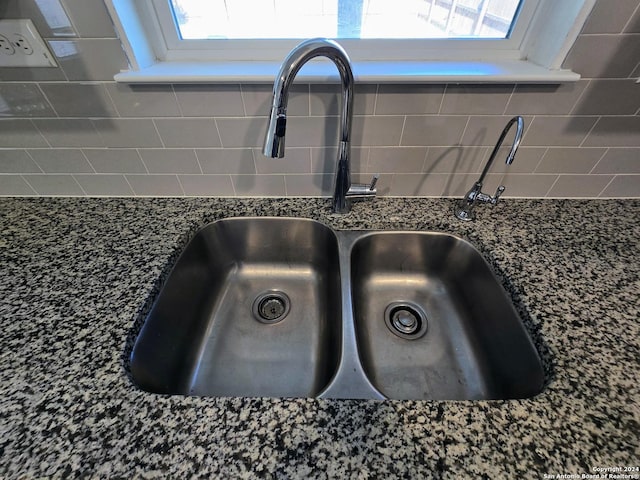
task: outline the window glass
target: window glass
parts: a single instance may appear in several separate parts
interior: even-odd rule
[[[520,8],[522,0],[297,0],[170,0],[181,39],[187,40],[206,39],[292,39],[316,37],[378,39],[478,38],[508,38]]]

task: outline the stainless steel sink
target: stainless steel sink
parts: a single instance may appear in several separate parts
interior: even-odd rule
[[[414,232],[382,232],[363,236],[354,242],[351,257],[351,274],[354,317],[361,361],[368,377],[376,388],[387,397],[398,399],[496,399],[529,397],[539,393],[542,387],[543,377],[539,358],[516,312],[479,252],[466,241],[447,234]]]
[[[247,396],[314,397],[331,381],[338,363],[341,328],[341,298],[337,239],[332,230],[313,220],[272,218],[236,218],[214,222],[197,233],[178,260],[143,326],[133,349],[130,366],[133,380],[141,388],[150,392],[211,396]]]
[[[313,220],[265,217],[224,219],[206,226],[195,235],[178,259],[138,335],[129,361],[133,382],[144,390],[160,393],[211,396],[251,396],[392,399],[503,399],[533,396],[542,390],[543,374],[539,357],[515,310],[480,253],[466,241],[443,233],[335,231]]]

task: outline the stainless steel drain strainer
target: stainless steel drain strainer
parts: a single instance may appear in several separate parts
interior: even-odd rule
[[[254,317],[257,320],[263,323],[272,324],[283,320],[289,312],[291,306],[289,297],[284,292],[273,290],[260,294],[253,302],[252,310]]]
[[[386,307],[384,316],[385,323],[391,332],[401,338],[411,340],[420,338],[426,333],[428,325],[426,315],[420,306],[411,302],[393,302]]]

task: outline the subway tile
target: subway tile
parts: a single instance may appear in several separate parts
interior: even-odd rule
[[[287,196],[300,197],[325,197],[332,196],[334,187],[333,183],[334,179],[333,175],[325,174],[319,174],[297,175],[290,174],[284,176],[286,185],[286,190]]]
[[[0,136],[0,147],[47,147],[48,145],[44,138],[39,132],[36,127],[36,123],[26,119],[0,119],[0,132],[3,132]]]
[[[352,144],[360,146],[399,146],[403,128],[404,120],[404,116],[355,116],[353,120],[352,135]],[[337,142],[330,138],[329,142]]]
[[[449,146],[458,145],[468,119],[467,117],[461,116],[443,116],[407,116],[404,127],[400,144],[404,146]]]
[[[203,175],[178,175],[179,180],[183,188],[185,195],[190,196],[212,196],[216,197],[225,196],[234,196],[233,186],[229,175],[213,175],[205,174]]]
[[[216,127],[215,120],[208,118],[181,118],[177,119],[156,119],[155,123],[159,132],[165,147],[221,147],[220,142]]]
[[[119,83],[107,83],[106,88],[120,116],[125,117],[169,117],[180,116],[180,111],[174,94],[170,85],[130,85]]]
[[[478,173],[454,173],[450,174],[439,174],[446,177],[442,194],[445,197],[463,197],[478,179]],[[495,189],[490,185],[486,185],[491,182],[492,178],[499,175],[488,174],[485,178],[485,182],[483,190],[488,192]]]
[[[237,196],[286,196],[286,191],[285,184],[283,175],[231,175],[235,191]]]
[[[422,171],[427,153],[427,147],[372,147],[370,150],[367,171],[373,173],[418,173]]]
[[[50,40],[49,44],[57,58],[59,64],[70,81],[95,81],[104,80],[113,81],[114,75],[128,68],[128,63],[119,39],[77,39],[75,40]]]
[[[42,171],[39,167],[27,153],[25,150],[15,150],[0,150],[0,173],[42,173]]]
[[[548,193],[548,197],[559,198],[570,198],[575,197],[584,198],[597,197],[609,183],[613,179],[613,175],[560,175],[557,181]]]
[[[245,110],[247,116],[257,116],[266,117],[269,115],[272,103],[272,85],[260,84],[241,84],[241,93]],[[287,114],[290,116],[304,116],[309,115],[309,86],[306,84],[295,84],[290,87],[287,108]]]
[[[582,80],[577,82],[573,82],[555,85],[517,85],[511,98],[505,110],[505,114],[520,115],[560,115],[569,114],[580,97],[589,82],[588,80]]]
[[[563,64],[563,68],[571,69],[587,78],[627,78],[634,69],[637,63],[637,53],[640,49],[640,36],[636,35],[579,35]]]
[[[163,149],[140,149],[139,153],[149,173],[171,173],[194,174],[202,173],[197,158],[193,149],[176,149],[167,148]]]
[[[311,149],[311,170],[313,173],[328,174],[334,174],[337,166],[337,147],[321,147]],[[357,173],[368,172],[368,164],[370,152],[370,148],[366,147],[357,147],[351,146],[351,171]]]
[[[534,146],[579,146],[597,121],[597,117],[581,117],[577,116],[565,117],[536,116],[530,125],[524,137],[527,145]]]
[[[506,173],[503,177],[494,173],[486,184],[486,191],[492,195],[494,194],[497,188],[501,184],[505,186],[504,197],[539,198],[544,197],[556,181],[558,176],[554,174],[526,174]]]
[[[0,3],[0,16],[4,19],[31,19],[40,35],[45,38],[74,36],[76,35],[71,22],[66,12],[62,7],[60,3],[49,0],[44,4],[45,8],[41,8],[41,4],[36,3],[34,0],[3,0]]]
[[[624,33],[640,33],[640,8],[637,8],[634,14],[624,29]]]
[[[70,17],[70,19],[80,37],[91,38],[115,38],[116,36],[111,19],[105,7],[103,0],[62,0]]]
[[[387,195],[392,196],[419,196],[438,197],[442,196],[447,181],[450,175],[442,174],[415,174],[395,173],[392,177]]]
[[[163,175],[157,174],[137,175],[134,174],[125,176],[128,182],[137,196],[183,196],[184,194],[181,186],[176,175]]]
[[[39,149],[28,151],[30,155],[42,170],[46,173],[94,173],[93,169],[80,149]]]
[[[178,84],[173,86],[182,114],[188,117],[199,117],[244,116],[244,111],[240,85],[225,84],[219,85],[182,85]]]
[[[86,194],[90,196],[134,196],[133,191],[123,175],[111,174],[77,174],[73,176],[80,185]]]
[[[516,174],[533,173],[546,151],[548,147],[534,147],[520,146],[517,151],[514,159],[511,165],[506,165],[506,160],[512,146],[507,144],[499,149],[491,167],[491,172],[496,173],[505,173]],[[488,149],[486,157],[483,159],[483,163],[488,161],[493,149]]]
[[[196,154],[204,174],[256,174],[253,151],[248,148],[241,148],[228,149],[217,148],[215,149],[196,149]]]
[[[337,117],[289,117],[287,121],[287,126],[286,143],[287,147],[319,147],[337,144],[338,136],[338,121]],[[262,146],[262,141],[264,137],[266,126],[266,122],[262,121],[257,129],[256,136],[259,140],[257,146]],[[355,125],[353,131],[352,143],[360,144],[356,139]]]
[[[83,152],[96,172],[101,173],[148,173],[136,149],[84,149]]]
[[[310,114],[313,116],[336,115],[340,115],[341,103],[342,99],[341,86],[336,84],[331,83],[329,84],[310,84]],[[353,113],[356,115],[370,115],[374,113],[377,85],[357,84],[354,87],[354,98]]]
[[[438,113],[442,100],[444,92],[444,85],[438,85],[380,84],[378,91],[375,113],[377,115],[401,115]]]
[[[496,115],[494,116],[471,116],[465,129],[461,144],[467,146],[495,146],[502,132],[513,116],[509,115]],[[532,117],[524,116],[524,130],[523,143],[528,145],[527,136],[527,132],[531,122]],[[509,133],[509,138],[505,138],[505,145],[509,145],[512,141],[515,135],[515,127],[511,127],[514,129]]]
[[[64,175],[60,174],[46,175],[35,174],[24,176],[24,177],[27,182],[39,195],[50,196],[83,196],[84,194],[80,186],[73,177],[72,175]]]
[[[46,68],[38,67],[2,67],[0,70],[0,81],[4,82],[15,81],[41,82],[52,81],[68,81],[61,68],[56,68],[50,67]]]
[[[640,105],[640,89],[635,79],[608,79],[606,80],[594,79],[589,84],[572,113],[575,115],[634,115]]]
[[[37,194],[25,181],[21,175],[0,175],[0,196],[32,196]]]
[[[604,148],[579,148],[549,148],[535,171],[537,173],[565,173],[586,174],[590,172],[606,151]]]
[[[610,148],[601,160],[600,160],[591,173],[598,174],[640,174],[640,148]]]
[[[429,173],[466,173],[477,172],[481,169],[481,164],[487,155],[488,147],[470,147],[452,146],[450,147],[430,147],[424,165],[424,172]]]
[[[584,143],[584,146],[635,147],[640,146],[640,116],[628,116],[626,117],[602,117],[589,134]]]
[[[53,109],[36,84],[30,83],[0,83],[0,117],[52,117],[56,116]]]
[[[41,83],[40,85],[43,91],[53,106],[57,114],[62,117],[109,117],[118,116],[103,84],[89,83],[73,83]]]
[[[90,119],[43,119],[33,121],[42,135],[52,147],[100,147],[104,146],[104,142],[98,133]],[[48,146],[46,142],[41,145],[34,142],[28,146],[33,147]]]
[[[151,119],[131,119],[113,118],[111,119],[94,119],[92,122],[103,141],[104,145],[108,147],[161,147],[162,145],[155,126]]]
[[[258,174],[302,174],[311,172],[311,156],[309,148],[293,148],[287,148],[284,158],[270,158],[263,156],[260,149],[254,149],[255,166]]]
[[[513,91],[514,85],[489,85],[447,85],[441,108],[440,113],[445,114],[464,114],[468,115],[487,114],[502,114]]]
[[[601,197],[628,198],[629,197],[636,198],[640,197],[640,175],[617,175],[605,189],[601,194]]]
[[[599,0],[594,6],[583,28],[581,33],[586,34],[621,33],[634,11],[638,5],[638,0]]]

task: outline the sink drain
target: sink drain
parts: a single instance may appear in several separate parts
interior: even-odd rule
[[[425,313],[418,305],[406,302],[394,302],[389,304],[385,311],[385,323],[391,332],[401,338],[411,340],[420,338],[427,332],[427,321]]]
[[[253,303],[252,311],[255,318],[260,322],[270,324],[276,323],[284,319],[290,310],[290,299],[285,293],[278,291],[267,291],[258,296]]]

